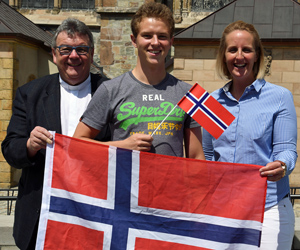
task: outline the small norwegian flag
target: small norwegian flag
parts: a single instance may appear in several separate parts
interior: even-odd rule
[[[225,108],[213,97],[204,89],[196,82],[191,89],[187,93],[177,104],[180,107],[186,112],[195,120],[217,140],[221,135],[233,121],[236,118]]]

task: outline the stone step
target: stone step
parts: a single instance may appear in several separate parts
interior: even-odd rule
[[[296,217],[295,220],[295,234],[293,244],[293,250],[300,250],[300,217]]]
[[[0,215],[0,250],[16,250],[20,249],[16,247],[15,244],[12,234],[13,232],[13,225],[14,217],[13,215],[7,216],[9,215]]]

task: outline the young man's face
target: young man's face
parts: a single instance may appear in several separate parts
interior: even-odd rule
[[[168,27],[164,21],[165,20],[154,18],[143,18],[139,26],[139,32],[136,38],[132,34],[131,36],[132,44],[137,48],[138,52],[138,62],[142,65],[146,65],[150,67],[154,66],[155,67],[164,65],[166,57],[170,48],[173,43],[173,37],[170,36],[170,32]]]
[[[60,75],[64,81],[71,85],[77,85],[83,82],[89,75],[91,63],[93,62],[93,55],[94,51],[91,47],[86,54],[78,54],[74,48],[69,55],[60,52],[58,48],[55,49],[52,49],[53,61],[57,65]],[[68,34],[64,31],[57,36],[56,45],[57,46],[65,45],[66,47],[69,46],[73,47],[78,46],[90,46],[90,42],[88,36],[86,35],[75,34],[73,37],[68,36]],[[81,51],[80,48],[77,50]]]

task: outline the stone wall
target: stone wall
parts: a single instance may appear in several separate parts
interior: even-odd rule
[[[130,17],[119,17],[103,17],[101,21],[100,53],[101,63],[104,72],[109,78],[113,78],[122,74],[134,68],[136,63],[136,59],[135,48],[132,46],[130,36],[131,32],[130,27]]]
[[[103,0],[102,6],[97,9],[97,13],[101,15],[100,46],[100,59],[103,70],[107,77],[112,78],[116,77],[134,68],[136,64],[136,55],[134,47],[132,46],[130,37],[131,31],[130,23],[133,15],[142,4],[148,1],[134,0],[130,1],[124,0],[107,1]]]
[[[217,52],[217,46],[175,46],[175,54],[173,75],[191,84],[197,82],[205,89],[209,92],[211,92],[223,86],[225,82],[219,79],[215,71],[215,60]],[[265,48],[272,59],[270,63],[270,75],[265,78],[269,82],[280,85],[290,90],[293,94],[295,107],[297,114],[298,135],[300,134],[300,47],[282,47],[284,48],[277,47],[265,46]],[[298,186],[300,185],[300,159],[298,159],[295,169],[290,177],[291,185]],[[298,136],[297,151],[300,156],[300,138]]]
[[[6,135],[6,129],[12,113],[12,109],[13,87],[14,65],[15,67],[14,60],[14,47],[13,43],[6,43],[0,42],[0,142],[2,142]],[[10,187],[11,183],[12,172],[14,171],[6,162],[1,152],[0,155],[0,188],[5,188]],[[15,182],[11,185],[16,184]]]

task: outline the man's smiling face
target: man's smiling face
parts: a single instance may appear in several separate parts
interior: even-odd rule
[[[169,29],[165,21],[160,19],[154,18],[150,18],[146,17],[142,19],[139,25],[139,31],[136,39],[132,34],[131,38],[133,45],[137,48],[138,52],[138,64],[140,61],[141,65],[151,67],[153,66],[158,67],[164,66],[164,62],[173,42],[173,37],[171,37]]]
[[[64,55],[59,52],[58,48],[52,48],[53,61],[57,65],[60,75],[64,81],[71,85],[77,85],[81,83],[86,80],[89,75],[91,63],[93,62],[93,55],[94,51],[92,47],[86,55],[78,55],[75,49],[73,49],[70,55]],[[73,36],[68,36],[67,32],[63,31],[57,36],[56,45],[57,46],[65,45],[74,47],[75,46],[83,45],[87,46],[91,46],[89,39],[87,35],[82,35],[77,33]]]

